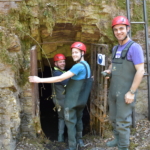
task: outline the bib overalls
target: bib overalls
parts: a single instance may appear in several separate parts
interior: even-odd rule
[[[93,78],[87,78],[87,76],[86,74],[86,78],[81,80],[76,80],[70,79],[67,85],[66,90],[66,94],[64,107],[65,111],[64,110],[65,118],[65,123],[67,127],[68,135],[68,140],[69,150],[76,150],[77,144],[81,139],[82,141],[82,136],[83,124],[82,122],[83,110],[87,102],[91,88],[93,80]]]
[[[63,93],[65,89],[64,85],[60,84],[54,84],[54,87],[52,87],[56,89],[53,89],[53,95],[55,91],[56,97],[53,97],[53,101],[56,107],[59,105],[61,108],[59,111],[57,109],[58,117],[58,142],[64,142],[64,131],[65,127],[64,112],[64,103],[65,95]],[[53,73],[54,75],[54,72],[60,72],[64,73],[66,71],[62,71],[58,69],[55,67]]]
[[[118,137],[118,147],[122,148],[127,147],[129,146],[130,130],[130,126],[132,122],[132,116],[131,118],[133,108],[135,103],[135,99],[134,102],[130,104],[126,104],[125,101],[125,94],[129,91],[133,81],[136,71],[135,67],[133,63],[133,62],[127,60],[127,54],[129,49],[133,42],[132,40],[125,48],[122,52],[120,58],[115,58],[115,57],[117,49],[117,46],[113,52],[112,57],[112,75],[110,83],[109,96],[108,94],[109,110],[109,116],[113,126],[114,130],[114,135]]]

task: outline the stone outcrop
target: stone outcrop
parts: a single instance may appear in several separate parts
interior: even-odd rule
[[[59,1],[55,0],[24,0],[16,1],[10,0],[12,1],[4,2],[0,1],[0,150],[6,149],[10,150],[14,150],[17,140],[23,137],[36,137],[36,133],[40,133],[41,129],[38,116],[33,116],[32,110],[33,104],[31,98],[32,97],[30,85],[28,82],[28,78],[30,70],[30,49],[33,45],[37,45],[39,67],[42,71],[43,66],[49,66],[48,59],[52,63],[52,57],[57,53],[64,53],[69,61],[67,68],[71,67],[73,63],[71,59],[70,45],[75,41],[83,41],[87,46],[87,51],[86,58],[90,63],[91,43],[106,44],[111,48],[116,43],[110,25],[113,17],[119,15],[126,15],[126,10],[125,2],[121,0],[76,0]],[[136,105],[136,113],[139,119],[147,117],[147,80],[145,76],[139,88]],[[142,45],[145,55],[144,38],[143,29],[137,25],[133,30],[133,39]],[[136,0],[132,0],[131,5],[133,8],[131,12],[132,19],[136,21],[141,18],[141,14],[138,10],[142,7],[140,2]],[[150,15],[149,10],[147,15]],[[148,7],[150,4],[148,1]]]
[[[0,148],[1,150],[5,149],[12,150],[15,148],[16,144],[16,140],[25,135],[26,136],[30,136],[34,137],[35,132],[33,128],[34,127],[33,125],[29,126],[30,124],[34,124],[32,119],[32,115],[31,94],[32,93],[28,94],[31,89],[29,84],[24,84],[28,81],[24,77],[25,74],[29,72],[29,61],[27,56],[26,59],[26,63],[24,63],[24,56],[21,50],[21,45],[19,37],[13,33],[10,32],[7,28],[1,27],[0,28],[1,37],[0,48],[1,49],[0,56],[0,110]],[[28,74],[26,77],[27,78]]]

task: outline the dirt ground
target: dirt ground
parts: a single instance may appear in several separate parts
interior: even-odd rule
[[[130,144],[129,150],[150,150],[150,120],[149,122],[146,118],[145,120],[138,121],[136,124],[136,128],[133,128],[131,129]],[[67,142],[65,143],[60,143],[56,141],[53,141],[53,142],[45,138],[41,138],[41,137],[37,139],[29,139],[25,138],[18,142],[17,146],[15,150],[65,150],[66,147],[67,149]],[[83,138],[85,145],[85,147],[81,149],[80,147],[78,150],[117,150],[117,147],[113,148],[110,148],[106,147],[106,142],[113,139],[112,133],[110,130],[106,130],[106,131],[104,134],[104,138],[100,137],[101,136],[94,135],[90,133],[86,134]]]

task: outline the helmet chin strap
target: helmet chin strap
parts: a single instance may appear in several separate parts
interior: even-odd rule
[[[121,45],[124,43],[122,42],[128,38],[128,32],[126,36],[122,41],[121,39],[122,43]]]

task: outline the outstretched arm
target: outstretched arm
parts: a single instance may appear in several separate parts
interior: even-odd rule
[[[67,79],[73,77],[71,76],[75,76],[74,75],[72,72],[68,71],[59,76],[46,78],[40,78],[36,76],[29,76],[29,82],[38,83],[53,83],[60,82]]]

